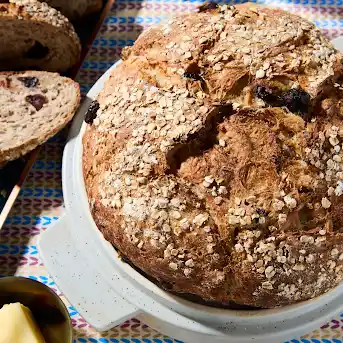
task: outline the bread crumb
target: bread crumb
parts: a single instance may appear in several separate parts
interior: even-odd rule
[[[271,282],[270,281],[266,281],[262,283],[262,287],[263,289],[272,290],[273,288],[273,286]]]
[[[278,218],[278,222],[281,224],[285,223],[287,220],[287,215],[282,213],[280,214],[279,214]]]
[[[178,269],[178,265],[176,263],[172,262],[170,264],[169,262],[169,267],[173,270],[177,270]]]
[[[290,209],[294,209],[297,205],[297,202],[292,196],[288,195],[284,197],[284,201],[286,204]]]
[[[273,266],[268,266],[265,270],[265,274],[268,279],[271,279],[276,273]]]
[[[181,217],[181,215],[179,211],[171,211],[170,214],[171,217],[175,219],[180,219]]]
[[[225,140],[221,139],[219,140],[219,144],[221,147],[225,147],[226,145],[226,144]]]
[[[194,261],[191,259],[190,259],[186,261],[185,264],[186,266],[191,268],[194,267]]]
[[[188,276],[192,273],[192,269],[188,268],[185,268],[184,271],[184,275],[187,276]]]
[[[262,69],[258,69],[260,70],[257,70],[255,77],[256,75],[256,78],[264,78],[265,76],[265,71]]]
[[[323,199],[322,197],[321,203],[323,208],[327,209],[330,208],[331,204],[331,203],[325,196]]]
[[[220,205],[222,203],[223,199],[222,197],[218,196],[219,197],[215,197],[214,201],[216,205]]]
[[[331,255],[332,257],[336,257],[339,253],[338,249],[335,248],[331,250]]]

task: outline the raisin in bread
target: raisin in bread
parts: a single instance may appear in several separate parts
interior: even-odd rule
[[[31,0],[16,0],[9,4],[0,4],[0,30],[2,39],[2,43],[0,47],[0,70],[15,70],[36,69],[48,71],[57,71],[62,72],[67,70],[77,63],[79,59],[81,48],[79,39],[68,19],[59,12],[46,4]]]
[[[343,75],[342,56],[311,23],[299,17],[277,9],[220,6],[206,3],[198,11],[150,28],[139,37],[133,47],[126,48],[123,55],[124,60],[111,74],[90,113],[84,139],[84,176],[93,218],[106,239],[136,266],[165,288],[175,292],[197,295],[206,300],[225,304],[231,302],[258,307],[272,308],[316,297],[330,290],[343,280],[343,167],[342,163],[343,123]]]
[[[21,73],[0,73],[0,165],[13,160],[29,152],[53,136],[65,126],[72,118],[80,102],[80,94],[79,85],[71,79],[60,76],[56,73],[33,71],[28,71]]]

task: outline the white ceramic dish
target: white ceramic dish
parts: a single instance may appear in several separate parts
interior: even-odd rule
[[[82,173],[82,135],[84,130],[83,119],[91,100],[94,99],[103,86],[104,82],[115,65],[101,77],[88,94],[75,119],[70,133],[70,137],[64,152],[62,177],[66,214],[55,226],[41,235],[39,243],[40,253],[45,265],[61,290],[86,320],[98,330],[106,330],[133,316],[138,316],[146,323],[159,331],[187,342],[206,343],[211,342],[215,343],[280,342],[296,338],[317,328],[339,313],[343,306],[343,285],[320,297],[309,301],[273,310],[240,311],[212,308],[187,301],[162,290],[128,265],[122,262],[117,253],[97,229],[89,211]],[[342,48],[342,38],[334,41],[338,49]]]

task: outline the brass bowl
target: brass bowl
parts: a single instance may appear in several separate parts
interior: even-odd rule
[[[4,277],[0,279],[0,308],[6,304],[18,302],[26,306],[31,310],[36,321],[47,343],[73,343],[73,333],[71,320],[67,309],[61,299],[47,286],[37,281],[22,277]]]

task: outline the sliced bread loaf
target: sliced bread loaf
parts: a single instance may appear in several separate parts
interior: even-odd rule
[[[80,94],[79,85],[69,78],[63,77],[56,73],[43,72],[37,71],[26,71],[28,72],[16,73],[12,72],[4,73],[0,73],[0,165],[24,155],[38,146],[54,135],[66,125],[72,118],[80,102]]]
[[[52,8],[45,3],[41,3],[33,0],[12,0],[10,4],[0,4],[0,34],[1,38],[0,53],[0,70],[4,71],[9,70],[23,70],[30,69],[62,72],[67,70],[79,61],[81,47],[79,39],[68,19],[55,9]]]

